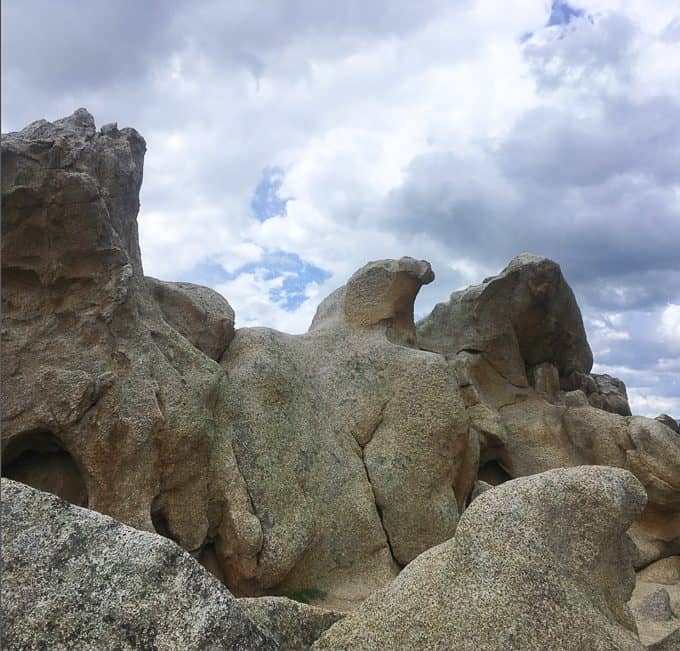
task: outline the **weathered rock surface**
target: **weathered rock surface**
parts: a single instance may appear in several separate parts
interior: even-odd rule
[[[480,436],[480,479],[496,484],[508,479],[538,473],[552,468],[594,464],[626,468],[637,476],[648,491],[650,502],[631,532],[639,550],[638,567],[665,556],[680,553],[680,439],[657,420],[621,415],[630,414],[624,383],[607,375],[589,375],[592,358],[585,338],[580,311],[556,263],[525,254],[514,259],[503,272],[479,285],[453,294],[448,303],[436,306],[431,315],[418,323],[418,339],[423,346],[446,355],[454,366],[473,427]]]
[[[152,295],[159,305],[165,321],[179,332],[197,348],[215,361],[219,360],[234,336],[234,311],[225,299],[218,293],[211,289],[193,284],[161,281],[150,277],[145,277],[146,283]]]
[[[416,348],[413,301],[420,286],[434,277],[428,263],[407,258],[369,263],[321,305],[310,334],[295,337],[267,329],[242,329],[233,336],[233,313],[227,302],[208,289],[143,277],[136,223],[145,143],[136,131],[109,125],[97,133],[92,116],[82,109],[62,121],[35,123],[2,139],[3,250],[2,433],[3,474],[50,491],[136,527],[165,534],[191,552],[239,595],[309,591],[326,603],[347,604],[388,583],[416,554],[451,537],[477,471],[478,435],[470,429],[453,370],[442,357]]]
[[[231,449],[220,446],[214,407],[224,375],[217,363],[195,347],[181,331],[185,325],[166,304],[164,313],[150,292],[142,271],[136,223],[145,143],[136,131],[110,126],[97,133],[92,116],[82,108],[69,117],[52,123],[43,120],[2,138],[2,191],[3,213],[2,264],[2,473],[54,492],[141,529],[162,531],[191,551],[207,544],[222,518],[227,502],[249,501]],[[219,321],[207,307],[200,331]],[[67,479],[59,479],[55,466],[67,468]]]
[[[606,374],[586,374],[574,372],[560,379],[561,388],[567,391],[579,390],[583,392],[591,405],[597,408],[624,416],[632,416],[628,400],[627,392],[624,382],[619,379]]]
[[[588,344],[580,312],[572,291],[562,275],[559,265],[548,259],[525,253],[513,259],[498,276],[486,279],[483,283],[452,294],[448,302],[437,305],[429,316],[418,323],[418,341],[423,348],[439,352],[450,358],[461,352],[482,353],[485,359],[499,374],[518,387],[529,387],[526,369],[547,362],[557,365],[560,377],[575,371],[588,374],[593,364],[592,353]]]
[[[239,604],[249,617],[270,634],[284,651],[306,651],[332,625],[343,618],[345,614],[337,611],[327,610],[296,601],[283,597],[260,597],[258,598],[242,598],[238,600]]]
[[[139,531],[87,509],[75,507],[54,496],[2,478],[2,627],[3,649],[239,649],[246,650],[279,648],[275,639],[249,616],[236,598],[177,545],[158,535]]]
[[[655,418],[655,419],[668,427],[676,433],[680,434],[680,423],[676,420],[670,416],[666,414],[661,414]]]
[[[327,602],[339,605],[360,599],[395,577],[399,568],[426,549],[452,536],[477,469],[478,441],[470,429],[453,370],[441,356],[394,343],[395,339],[413,345],[412,302],[421,283],[433,277],[428,264],[407,259],[369,263],[320,305],[309,334],[294,336],[263,328],[239,329],[221,362],[228,378],[219,408],[227,412],[223,417],[262,526],[264,542],[247,553],[233,554],[228,583],[247,593],[253,584],[289,593],[302,587],[327,594]]]
[[[629,604],[635,618],[641,642],[647,645],[672,645],[673,639],[677,641],[680,630],[680,556],[673,556],[655,562],[638,573],[635,587]],[[680,647],[667,646],[670,649]]]
[[[585,649],[640,650],[644,648],[635,634],[635,624],[626,604],[634,587],[633,557],[634,549],[625,532],[645,503],[644,491],[638,481],[626,471],[600,466],[556,470],[506,483],[479,496],[463,514],[454,538],[426,552],[413,561],[390,586],[368,598],[357,610],[329,629],[312,648],[317,649],[384,649],[531,650],[560,649],[578,651]]]

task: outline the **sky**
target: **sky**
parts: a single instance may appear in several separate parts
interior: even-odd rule
[[[145,273],[167,280],[183,280],[211,286],[224,295],[236,311],[237,326],[265,325],[289,332],[305,332],[319,302],[366,261],[407,255],[431,261],[436,281],[420,290],[415,313],[420,318],[455,290],[499,272],[512,257],[526,250],[558,261],[579,302],[596,362],[594,369],[625,380],[634,413],[652,416],[665,412],[680,418],[680,4],[666,0],[585,0],[578,2],[531,0],[347,0],[338,3],[313,0],[59,0],[4,0],[2,7],[2,132],[17,130],[38,118],[57,119],[84,105],[101,125],[134,126],[148,141],[139,223]]]

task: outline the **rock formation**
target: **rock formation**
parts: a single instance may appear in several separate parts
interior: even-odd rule
[[[557,263],[524,253],[513,260],[499,275],[485,280],[482,284],[452,294],[448,302],[436,306],[430,315],[416,325],[421,346],[445,355],[455,367],[473,427],[479,431],[481,449],[479,478],[494,484],[513,478],[539,473],[552,468],[590,464],[627,468],[638,477],[648,491],[649,503],[631,532],[639,549],[639,567],[664,556],[680,553],[680,439],[658,420],[620,415],[630,413],[623,383],[609,376],[589,374],[593,358],[585,337],[580,311]]]
[[[230,592],[175,544],[157,535],[138,531],[88,509],[74,507],[54,496],[2,478],[2,629],[3,649],[230,649],[248,651],[277,649],[278,645],[265,628],[256,624]]]
[[[3,470],[4,474],[58,494],[137,527],[166,535],[194,554],[239,594],[287,593],[310,589],[326,602],[359,600],[391,580],[414,556],[452,536],[477,469],[478,444],[459,394],[453,370],[441,356],[416,349],[413,301],[421,285],[434,279],[429,264],[406,258],[369,264],[322,304],[309,334],[295,337],[267,329],[233,330],[234,314],[226,301],[210,290],[183,283],[169,283],[143,277],[136,222],[145,141],[133,130],[110,127],[97,133],[91,115],[82,110],[54,123],[41,121],[3,139],[3,360]]]
[[[428,262],[407,258],[369,262],[320,304],[308,333],[293,336],[268,328],[235,328],[235,315],[225,298],[208,288],[144,277],[138,240],[137,221],[145,142],[136,131],[108,125],[97,131],[92,116],[82,108],[64,120],[36,122],[2,139],[2,474],[146,532],[156,532],[179,544],[239,596],[280,595],[260,601],[243,600],[239,610],[269,644],[305,648],[340,614],[291,603],[285,595],[344,611],[390,584],[382,597],[406,617],[432,615],[434,624],[453,631],[441,604],[398,601],[395,591],[416,578],[457,599],[472,598],[454,573],[489,586],[491,602],[474,602],[478,615],[453,617],[462,636],[476,620],[482,628],[494,598],[505,593],[484,574],[502,571],[474,547],[487,536],[498,558],[508,552],[526,575],[549,576],[550,634],[570,645],[576,640],[620,640],[624,648],[638,648],[620,582],[624,563],[613,556],[623,525],[637,514],[638,486],[623,470],[570,470],[519,481],[507,481],[558,468],[593,464],[628,469],[644,485],[649,501],[630,531],[637,547],[637,568],[680,553],[680,440],[676,421],[667,416],[651,419],[631,416],[624,384],[616,378],[591,373],[593,361],[577,302],[557,263],[525,253],[498,275],[453,295],[416,326],[412,307],[420,287],[435,278]],[[537,495],[563,514],[578,494],[594,515],[563,524],[575,546],[580,534],[591,546],[580,560],[540,523],[547,517]],[[82,512],[8,482],[10,499],[39,503],[49,535]],[[644,631],[649,614],[673,612],[671,589],[657,588],[648,605],[640,587],[633,601]],[[145,534],[115,528],[111,553],[123,553],[128,540],[151,549],[171,549]],[[532,534],[541,539],[541,554],[565,556],[547,568],[535,554],[514,558]],[[612,544],[600,567],[579,564],[605,542]],[[582,637],[566,631],[566,619],[592,618]],[[534,615],[542,597],[533,586],[521,604]],[[514,503],[494,534],[489,512]],[[354,628],[353,618],[335,625],[323,643]],[[103,555],[99,524],[92,524],[93,554]],[[467,549],[478,570],[464,563],[457,549]],[[589,498],[574,482],[578,476],[594,492]],[[567,563],[579,569],[567,586]],[[673,634],[653,642],[672,645]],[[11,557],[22,563],[17,542]],[[221,601],[234,609],[229,592]]]
[[[659,560],[639,572],[630,603],[631,609],[635,617],[640,638],[643,643],[654,648],[667,644],[669,649],[680,647],[671,645],[674,639],[676,645],[680,640],[680,555]]]
[[[501,651],[507,649],[580,651],[587,649],[640,651],[644,648],[635,635],[635,624],[626,603],[634,586],[633,556],[634,548],[624,532],[645,504],[644,489],[629,472],[609,468],[585,467],[555,470],[509,482],[481,494],[463,514],[455,537],[417,557],[390,586],[368,598],[357,610],[329,629],[312,648],[321,650],[440,649]]]

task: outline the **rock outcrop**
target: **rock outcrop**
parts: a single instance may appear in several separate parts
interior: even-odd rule
[[[2,479],[2,627],[3,649],[199,649],[270,650],[280,648],[275,639],[248,615],[247,611],[229,591],[176,545],[163,537],[133,529],[93,511],[73,506],[48,493],[38,491],[11,480]]]
[[[472,426],[480,435],[480,479],[496,484],[511,478],[535,474],[553,468],[592,464],[626,468],[638,477],[648,492],[649,504],[631,531],[639,551],[638,567],[680,551],[680,439],[658,420],[620,415],[629,412],[624,383],[607,375],[589,375],[592,358],[585,336],[580,311],[556,262],[525,254],[514,259],[503,272],[479,285],[453,294],[448,303],[437,305],[431,314],[417,324],[418,340],[423,346],[447,356],[455,367]]]
[[[328,594],[329,603],[350,602],[364,597],[396,576],[398,569],[426,549],[451,537],[476,473],[479,446],[474,432],[470,430],[452,367],[440,356],[413,348],[412,304],[419,286],[433,277],[428,264],[407,258],[368,264],[320,305],[309,333],[295,337],[265,328],[240,329],[220,362],[228,377],[218,409],[239,460],[255,511],[261,515],[263,545],[231,556],[228,583],[247,593],[253,584],[288,592],[304,587]]]
[[[477,432],[470,430],[454,372],[440,355],[417,350],[412,303],[421,285],[434,279],[429,264],[407,258],[368,264],[320,306],[310,333],[294,337],[269,329],[233,329],[234,315],[227,302],[211,290],[184,283],[168,283],[144,277],[137,236],[137,216],[145,143],[136,131],[111,125],[97,133],[92,116],[82,109],[62,121],[35,123],[2,139],[3,250],[2,423],[3,473],[144,530],[161,532],[192,553],[240,595],[308,591],[327,603],[349,603],[388,583],[416,554],[451,537],[476,473],[478,452]]]
[[[587,649],[640,651],[644,648],[636,636],[634,620],[626,604],[634,587],[633,555],[635,550],[624,532],[645,504],[644,490],[636,479],[626,471],[598,466],[556,470],[506,483],[479,496],[463,514],[454,539],[427,551],[410,564],[391,585],[367,599],[357,610],[329,629],[312,648],[317,649],[456,649],[462,651],[519,649],[542,651],[546,649],[580,650]]]

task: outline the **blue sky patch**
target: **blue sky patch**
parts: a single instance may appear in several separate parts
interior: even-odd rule
[[[233,272],[229,272],[215,260],[206,260],[195,266],[183,277],[185,281],[212,287],[231,281],[243,274],[255,274],[267,281],[282,278],[280,286],[269,289],[269,297],[271,301],[278,304],[287,311],[295,311],[306,298],[305,290],[310,283],[320,284],[331,277],[331,273],[304,260],[297,254],[279,250],[266,252],[260,260],[244,264]]]
[[[292,198],[288,197],[284,198],[278,195],[285,175],[283,169],[277,166],[263,168],[261,178],[254,191],[251,201],[251,209],[254,216],[259,221],[263,222],[274,217],[286,215],[286,204]]]
[[[572,19],[584,16],[584,10],[573,7],[563,0],[553,0],[551,7],[551,12],[546,26],[563,26],[569,24]]]

